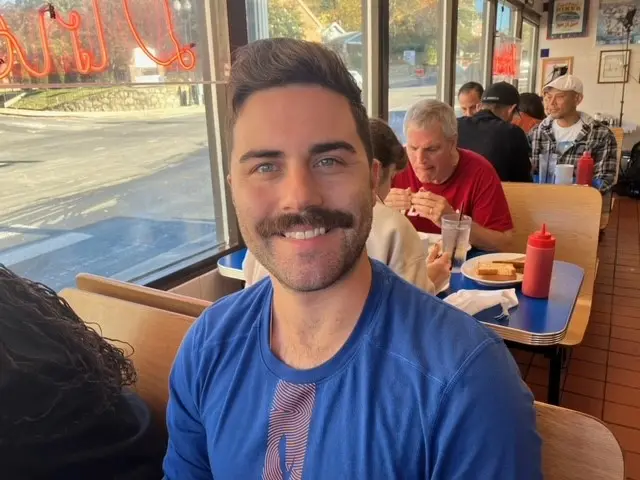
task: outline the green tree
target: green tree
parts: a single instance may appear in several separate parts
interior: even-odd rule
[[[269,24],[269,33],[270,37],[285,37],[297,39],[304,39],[304,29],[302,19],[297,0],[269,0],[268,8]]]
[[[459,4],[458,15],[457,48],[458,52],[463,52],[467,56],[479,56],[482,42],[482,31],[483,17],[482,12],[477,11],[475,0],[460,0]]]

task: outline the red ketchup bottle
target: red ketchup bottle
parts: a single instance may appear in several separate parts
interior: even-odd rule
[[[546,231],[546,225],[543,224],[541,230],[535,232],[529,236],[527,245],[522,288],[522,293],[527,296],[535,298],[548,298],[549,294],[552,275],[556,240],[551,234]]]
[[[593,181],[594,169],[594,160],[591,155],[590,151],[585,151],[579,160],[577,166],[576,183],[579,185],[585,185],[592,186]]]

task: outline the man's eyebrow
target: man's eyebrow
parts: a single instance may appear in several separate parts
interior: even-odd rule
[[[345,150],[351,153],[356,153],[355,147],[349,143],[344,141],[332,141],[330,142],[324,142],[313,145],[309,150],[309,155],[316,155],[337,150]],[[253,159],[268,159],[281,158],[285,156],[283,152],[279,150],[261,149],[250,150],[241,155],[239,159],[240,163],[246,162]]]
[[[241,163],[243,163],[253,159],[267,159],[280,158],[284,156],[284,154],[282,151],[274,150],[268,150],[250,150],[240,156],[239,161]]]
[[[344,150],[351,153],[356,153],[355,147],[349,143],[344,141],[332,141],[315,144],[309,150],[310,155],[316,155],[324,153],[331,151],[340,150]]]

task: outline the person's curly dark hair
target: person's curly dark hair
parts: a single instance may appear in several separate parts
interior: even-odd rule
[[[114,407],[124,387],[135,383],[136,375],[133,364],[125,355],[124,351],[110,343],[79,318],[66,301],[45,285],[22,278],[0,264],[0,444],[16,446],[44,443],[69,436],[86,428],[93,420]]]

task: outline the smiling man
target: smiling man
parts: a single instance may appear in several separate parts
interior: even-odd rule
[[[506,198],[499,178],[493,166],[482,156],[469,150],[457,148],[458,126],[453,109],[448,105],[437,100],[423,100],[411,106],[406,115],[404,126],[407,143],[406,147],[410,162],[406,169],[394,177],[391,190],[385,201],[387,205],[405,212],[417,230],[429,233],[439,233],[442,216],[461,210],[473,220],[469,241],[474,247],[484,250],[504,251],[510,244],[513,226]]]
[[[191,328],[180,349],[171,374],[167,420],[170,438],[164,465],[167,480],[304,479],[540,479],[540,441],[536,432],[533,399],[501,339],[470,317],[400,279],[385,266],[368,258],[365,245],[372,221],[376,175],[367,116],[358,87],[337,55],[318,44],[288,39],[258,40],[239,50],[230,78],[233,133],[229,181],[241,231],[250,250],[271,275],[249,288],[216,302]]]

